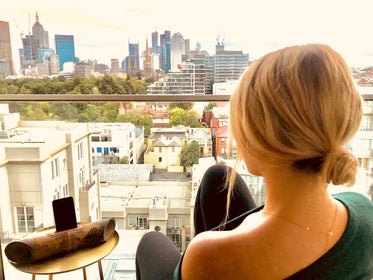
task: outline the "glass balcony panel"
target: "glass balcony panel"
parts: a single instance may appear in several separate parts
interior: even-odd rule
[[[27,145],[31,148],[44,147],[45,151],[40,150],[39,158],[30,156],[22,159],[29,162],[40,158],[57,144],[73,148],[69,155],[66,147],[60,158],[66,158],[66,172],[61,172],[59,165],[52,170],[47,159],[44,163],[49,164],[43,176],[50,180],[53,171],[56,176],[52,183],[42,186],[42,190],[53,190],[46,205],[50,205],[55,193],[75,195],[76,188],[80,192],[76,202],[81,208],[77,215],[78,220],[93,221],[111,217],[116,218],[116,227],[122,241],[120,248],[128,247],[126,258],[133,264],[136,244],[146,229],[154,230],[155,226],[159,226],[181,250],[187,246],[193,235],[191,224],[190,209],[203,172],[209,164],[216,163],[234,164],[236,148],[228,154],[228,138],[220,133],[219,128],[228,125],[226,106],[229,100],[228,96],[131,96],[104,96],[97,100],[73,100],[60,100],[54,96],[51,101],[48,96],[40,95],[26,102],[19,100],[0,100],[4,104],[9,104],[10,113],[19,113],[21,126],[9,129],[10,133],[1,134],[0,145]],[[330,193],[345,191],[357,191],[372,199],[373,191],[373,153],[372,149],[373,129],[373,101],[367,99],[364,103],[364,115],[361,128],[356,135],[346,146],[357,157],[360,164],[355,185],[350,188],[338,186],[329,186]],[[33,195],[16,199],[12,198],[11,204],[16,210],[9,209],[11,223],[15,223],[18,228],[17,232],[10,230],[8,238],[2,240],[2,251],[9,241],[27,236],[26,233],[39,228],[53,225],[52,209],[40,208],[40,201]],[[208,137],[202,141],[192,138],[192,127],[186,132],[173,132],[184,134],[180,141],[180,146],[162,146],[162,152],[153,146],[161,131],[171,125],[169,118],[169,111],[174,102],[182,106],[190,103],[187,109],[193,108],[198,114],[197,124],[207,132]],[[137,139],[135,132],[132,140],[124,141],[125,137],[120,137],[123,143],[116,144],[117,136],[112,133],[110,142],[97,136],[91,136],[90,125],[102,124],[109,125],[133,124],[133,130],[137,127],[143,132],[142,140]],[[178,162],[169,163],[168,156],[180,153],[181,147],[195,140],[198,144],[199,166],[185,168]],[[252,176],[242,164],[239,171],[249,188],[257,204],[265,203],[265,183],[262,177]],[[145,183],[133,182],[133,178],[129,175],[115,182],[118,172],[115,168],[121,166],[151,165],[152,171],[136,170],[141,175],[148,174]],[[83,162],[75,174],[70,167],[74,157],[78,158],[78,148],[74,146],[79,139],[87,139],[82,155]],[[86,191],[69,178],[75,178],[77,184],[82,166],[87,166],[84,172],[85,180],[96,183]],[[6,277],[11,279],[15,272],[5,258],[4,264]],[[73,141],[66,143],[66,137],[57,137],[67,133],[73,137],[77,131],[82,134]],[[55,134],[48,133],[48,125],[42,121],[54,122],[55,127],[59,126]],[[16,153],[7,153],[8,164],[17,163]],[[142,157],[138,158],[139,153],[136,149],[141,141],[145,144]],[[26,192],[30,184],[17,185],[17,191]],[[86,203],[95,190],[99,190],[93,203]],[[174,218],[161,225],[157,222],[168,215]],[[33,193],[39,188],[34,178],[31,178]],[[214,110],[215,120],[206,119],[210,110]],[[32,127],[38,127],[38,133],[28,134]],[[81,124],[87,128],[84,133],[76,128]],[[92,269],[87,275],[94,275],[96,269]],[[66,185],[68,189],[64,192],[59,188]],[[21,201],[32,206],[23,207]],[[177,124],[186,123],[185,117]],[[126,106],[120,111],[120,103]],[[181,207],[172,208],[175,203]],[[157,109],[157,104],[165,104]],[[132,265],[131,276],[135,272]],[[173,139],[168,134],[166,139]],[[92,131],[97,132],[97,126]],[[109,153],[104,153],[106,147]],[[22,274],[28,280],[28,275]],[[172,188],[166,187],[170,183]],[[133,175],[135,171],[128,172]],[[52,155],[51,160],[56,160]],[[153,184],[153,188],[148,187]]]

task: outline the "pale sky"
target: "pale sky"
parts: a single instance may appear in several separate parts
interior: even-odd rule
[[[101,63],[110,64],[110,58],[118,58],[121,62],[128,54],[128,41],[140,44],[140,52],[145,49],[146,37],[151,47],[151,32],[157,30],[160,34],[167,30],[171,30],[171,34],[178,32],[191,41],[190,47],[194,50],[197,40],[201,43],[203,48],[213,55],[217,36],[224,37],[225,50],[241,50],[250,55],[250,60],[256,59],[268,52],[287,46],[296,44],[317,43],[328,44],[341,54],[350,66],[364,67],[373,65],[373,45],[372,26],[373,0],[367,0],[245,0],[183,0],[147,0],[143,1],[109,0],[94,1],[78,0],[51,1],[39,0],[0,0],[0,21],[6,21],[10,23],[13,57],[19,69],[18,47],[21,48],[20,32],[28,33],[28,14],[30,14],[30,29],[35,21],[35,12],[38,11],[41,24],[49,33],[50,47],[54,49],[54,34],[74,35],[76,56],[82,59],[97,59]]]

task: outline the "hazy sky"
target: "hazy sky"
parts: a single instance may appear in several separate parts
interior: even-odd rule
[[[35,12],[38,11],[41,23],[45,30],[49,31],[50,47],[54,48],[54,34],[74,35],[76,56],[82,59],[95,58],[101,63],[110,64],[110,58],[118,58],[120,61],[128,55],[128,40],[140,43],[140,51],[144,49],[147,36],[151,47],[151,33],[157,29],[160,34],[170,29],[171,33],[180,32],[184,37],[191,40],[191,49],[194,49],[197,41],[202,44],[202,48],[213,54],[217,36],[221,33],[227,50],[242,50],[250,55],[250,59],[255,59],[270,51],[289,45],[311,43],[321,43],[329,45],[342,54],[349,65],[362,67],[373,65],[373,41],[372,28],[373,0],[255,0],[225,0],[186,0],[182,1],[172,0],[140,0],[136,1],[116,0],[87,1],[83,0],[44,1],[40,0],[0,0],[0,21],[9,21],[11,30],[13,57],[17,64],[18,58],[18,50],[21,46],[20,32],[28,33],[28,14],[31,15],[31,28],[35,21]]]

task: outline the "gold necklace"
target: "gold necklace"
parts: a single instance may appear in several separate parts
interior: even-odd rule
[[[295,222],[278,214],[271,211],[265,211],[261,210],[260,212],[263,214],[267,215],[271,215],[290,223],[296,226],[311,232],[322,235],[326,236],[327,240],[326,241],[326,248],[325,252],[327,252],[329,244],[330,241],[333,235],[333,233],[332,229],[333,229],[336,218],[337,212],[337,204],[335,201],[335,210],[333,220],[330,228],[328,232],[327,233],[323,232],[316,231],[310,228],[309,225],[302,225]]]

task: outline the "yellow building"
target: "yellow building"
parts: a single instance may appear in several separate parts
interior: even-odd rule
[[[171,137],[167,137],[162,134],[159,138],[149,141],[149,146],[148,150],[145,154],[144,159],[144,164],[153,164],[156,168],[167,169],[168,172],[183,172],[183,168],[180,164],[180,157],[182,145],[182,140],[178,137],[175,136]]]

